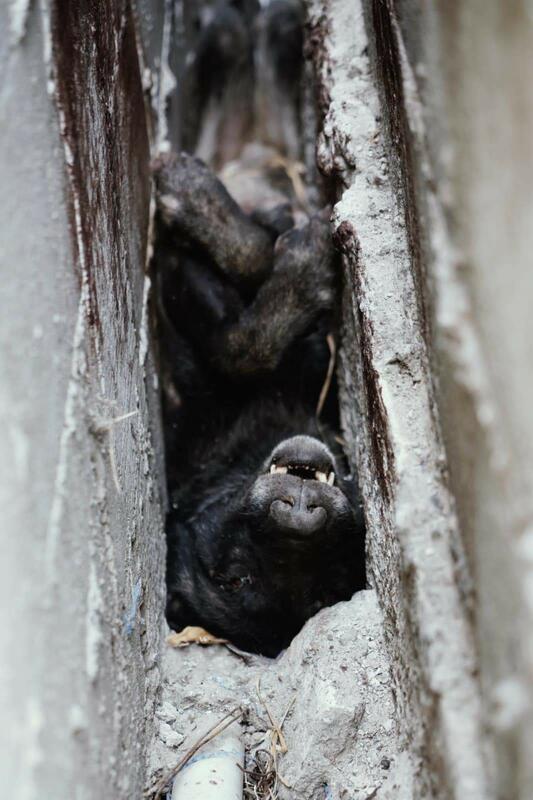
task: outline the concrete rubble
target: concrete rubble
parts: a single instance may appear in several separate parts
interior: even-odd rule
[[[165,648],[161,665],[163,681],[159,705],[155,712],[159,722],[154,742],[149,783],[175,765],[205,730],[238,706],[246,711],[244,729],[248,768],[255,749],[269,747],[268,707],[274,720],[280,723],[289,708],[283,730],[289,752],[278,759],[280,799],[324,800],[328,799],[365,800],[372,798],[403,800],[411,798],[411,766],[408,754],[398,749],[397,723],[390,681],[390,669],[382,635],[382,620],[375,592],[368,590],[355,595],[351,601],[323,610],[308,622],[289,648],[274,661],[253,655],[246,661],[223,646],[203,647],[195,645],[180,649]]]

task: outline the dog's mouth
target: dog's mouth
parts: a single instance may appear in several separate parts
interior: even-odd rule
[[[281,464],[273,462],[270,467],[269,474],[286,474],[295,476],[305,480],[313,480],[333,486],[335,482],[335,474],[332,468],[327,471],[315,465],[309,464],[295,463]]]
[[[321,441],[313,437],[301,435],[292,437],[283,441],[274,449],[267,463],[266,472],[273,476],[292,476],[305,481],[314,481],[331,486],[335,485],[335,464],[333,454]]]

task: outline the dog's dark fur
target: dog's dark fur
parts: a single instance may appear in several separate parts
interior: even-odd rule
[[[159,215],[159,234],[155,260],[159,283],[166,438],[171,511],[168,518],[168,621],[175,628],[197,624],[245,649],[273,656],[286,646],[310,615],[364,587],[364,525],[354,478],[344,478],[344,461],[332,432],[336,419],[334,387],[319,424],[314,413],[331,357],[326,341],[336,297],[335,260],[330,237],[327,211],[311,215],[305,224],[293,228],[294,197],[287,191],[288,204],[267,207],[249,202],[246,214],[214,175],[200,160],[185,154],[160,158],[155,167]],[[294,4],[277,1],[257,28],[266,32],[262,54],[283,77],[275,88],[275,106],[294,106],[294,80],[286,88],[286,76],[295,74],[294,51],[272,27],[282,22],[294,42],[298,16]],[[216,66],[219,31],[228,25],[247,52],[236,61],[249,64],[245,17],[232,7],[224,9],[207,30],[197,52]],[[215,96],[224,104],[223,73],[232,74],[231,59],[226,51],[214,87],[203,87],[201,106],[194,114],[199,141],[205,108],[212,114]],[[289,137],[280,135],[276,150],[286,157],[295,140],[294,129]],[[240,75],[242,85],[252,85],[254,76]],[[205,64],[192,65],[198,74],[205,70]],[[291,70],[281,62],[291,58]]]

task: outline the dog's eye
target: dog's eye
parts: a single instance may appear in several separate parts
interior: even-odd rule
[[[237,590],[242,588],[246,585],[251,585],[253,581],[250,575],[240,576],[230,579],[230,585],[233,590]]]
[[[250,575],[242,576],[225,577],[220,575],[216,576],[220,587],[223,591],[235,592],[241,589],[244,585],[253,583]]]

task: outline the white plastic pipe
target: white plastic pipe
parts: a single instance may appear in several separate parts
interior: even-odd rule
[[[183,768],[173,781],[172,800],[242,800],[243,786],[244,746],[242,739],[238,732],[227,732],[218,736],[204,746]]]

